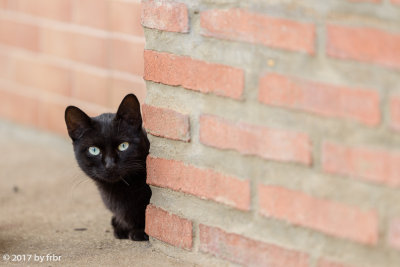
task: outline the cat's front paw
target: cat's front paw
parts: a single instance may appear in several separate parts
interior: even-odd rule
[[[145,230],[131,230],[129,234],[129,238],[134,241],[147,241],[149,240],[149,236],[143,231]]]
[[[119,229],[114,229],[114,237],[118,239],[128,239],[129,237],[129,232],[125,230]]]
[[[113,227],[114,233],[114,237],[118,239],[128,239],[129,237],[129,231],[126,229],[125,229],[118,224],[115,217],[112,217],[111,224]]]

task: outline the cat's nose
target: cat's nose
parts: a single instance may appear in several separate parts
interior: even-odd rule
[[[105,157],[104,164],[105,162],[105,167],[106,169],[110,169],[114,167],[115,167],[116,164],[115,163],[114,159],[110,157]]]

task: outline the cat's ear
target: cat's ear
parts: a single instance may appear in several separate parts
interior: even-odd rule
[[[125,121],[136,128],[137,130],[141,129],[142,123],[142,119],[140,109],[140,104],[137,98],[134,94],[127,94],[129,95],[125,96],[121,103],[119,107],[116,115],[116,119],[121,119]]]
[[[83,111],[78,108],[74,106],[68,106],[65,111],[65,121],[67,126],[68,132],[68,133],[72,140],[74,141],[80,138],[84,133],[87,129],[91,127],[91,121],[90,117],[83,112]]]

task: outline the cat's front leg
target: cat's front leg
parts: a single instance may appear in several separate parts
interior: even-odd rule
[[[130,231],[118,222],[114,215],[113,217],[112,215],[111,224],[113,226],[114,234],[115,238],[120,239],[126,239],[130,238]]]

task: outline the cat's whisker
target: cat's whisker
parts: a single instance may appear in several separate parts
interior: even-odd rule
[[[123,182],[129,186],[131,185],[125,180],[125,179],[121,177],[122,181],[125,181]]]
[[[83,180],[79,181],[75,182],[77,183],[72,184],[71,189],[71,190],[75,190],[79,185],[85,181],[86,180]]]
[[[77,170],[73,173],[73,174],[71,178],[71,190],[74,190],[80,185],[87,181],[91,181],[87,177],[83,175],[83,173]]]
[[[73,184],[72,183],[71,189],[74,190],[80,185],[91,180],[87,179],[84,179],[79,181],[78,181]]]

